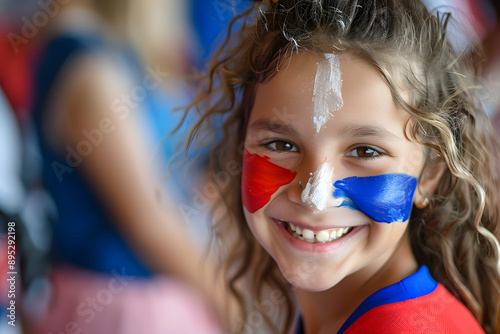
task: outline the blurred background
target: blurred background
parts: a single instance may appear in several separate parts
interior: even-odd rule
[[[220,333],[230,326],[232,318],[227,316],[228,305],[222,282],[214,275],[218,260],[205,255],[209,237],[207,225],[208,211],[216,196],[214,182],[223,187],[224,180],[205,173],[206,161],[203,150],[189,153],[189,166],[168,163],[174,157],[183,154],[183,145],[190,125],[197,119],[191,115],[175,135],[169,136],[183,116],[177,108],[187,105],[197,91],[196,82],[186,78],[203,72],[211,55],[224,38],[229,20],[248,7],[250,0],[0,0],[0,334],[28,333]],[[457,19],[468,27],[465,34],[456,25],[453,46],[464,53],[471,45],[468,35],[479,37],[486,51],[483,103],[500,134],[500,26],[498,1],[485,0],[425,0],[430,10],[454,11]],[[9,308],[14,300],[15,311]]]

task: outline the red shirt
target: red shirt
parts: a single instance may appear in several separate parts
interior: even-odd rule
[[[396,283],[379,290],[364,300],[346,321],[337,334],[416,334],[414,333],[437,334],[467,334],[484,333],[482,328],[468,309],[442,285],[433,279],[426,266],[422,266],[417,272]],[[301,318],[298,324],[297,334],[304,334]]]
[[[379,306],[372,309],[365,313],[343,332],[346,334],[363,333],[383,334],[392,333],[437,333],[442,334],[446,333],[453,334],[465,333],[463,334],[485,333],[468,309],[440,284],[437,287],[432,293],[417,298]]]

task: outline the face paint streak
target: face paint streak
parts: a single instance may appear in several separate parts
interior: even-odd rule
[[[327,163],[325,157],[325,163],[321,164],[317,169],[313,175],[309,178],[308,182],[301,195],[302,202],[310,205],[316,207],[316,209],[321,211],[325,209],[327,200],[329,199],[331,194],[333,190],[333,186],[332,181],[334,168]]]
[[[338,180],[334,183],[335,190],[333,194],[334,198],[344,198],[341,207],[346,207],[363,212],[367,216],[374,221],[387,223],[398,222],[403,222],[409,219],[413,199],[417,184],[417,178],[403,174],[384,174],[382,175],[367,177],[349,177],[344,179]]]
[[[296,173],[276,165],[268,161],[269,157],[262,157],[256,154],[250,154],[245,148],[243,159],[242,182],[242,200],[243,204],[250,213],[254,213],[267,204],[270,200],[272,195],[282,186],[290,183],[295,177]]]
[[[340,66],[337,55],[333,54],[323,54],[324,58],[318,63],[314,86],[313,96],[314,108],[313,121],[317,134],[323,126],[328,120],[332,116],[330,111],[336,111],[343,107],[343,101],[341,93],[342,81],[341,77]]]

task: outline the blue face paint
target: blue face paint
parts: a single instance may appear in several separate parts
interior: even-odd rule
[[[387,223],[398,222],[404,222],[409,218],[412,205],[413,199],[417,184],[417,178],[404,174],[383,174],[383,175],[364,177],[350,177],[338,180],[334,184],[335,190],[333,194],[334,198],[342,198],[344,199],[340,207],[346,207],[363,212],[367,216],[374,221]]]

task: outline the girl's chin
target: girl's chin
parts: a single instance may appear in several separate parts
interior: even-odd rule
[[[304,271],[292,271],[284,272],[282,269],[281,271],[286,280],[296,289],[312,292],[318,292],[327,290],[331,288],[337,284],[341,280],[336,280],[335,278],[330,276],[328,277],[324,274],[320,274],[316,272],[305,273]]]

